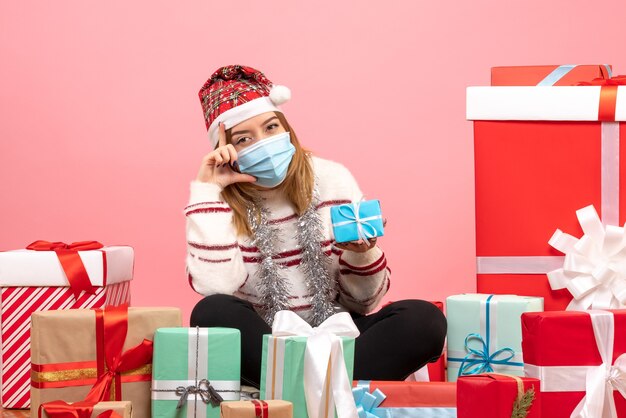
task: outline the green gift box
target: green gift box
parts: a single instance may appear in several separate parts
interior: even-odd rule
[[[262,400],[282,399],[293,403],[293,417],[308,418],[304,384],[304,372],[305,354],[307,343],[307,337],[298,336],[282,337],[277,337],[270,335],[264,335],[263,346],[260,395]],[[343,349],[343,356],[348,375],[350,383],[353,377],[355,339],[350,337],[340,337]],[[330,416],[337,416],[332,411]]]
[[[153,373],[152,380],[152,418],[208,417],[220,418],[219,396],[224,400],[240,400],[240,346],[240,330],[228,328],[163,328],[157,329],[154,339]]]
[[[520,376],[524,375],[522,348],[521,316],[523,312],[543,311],[543,298],[511,295],[466,294],[447,297],[446,308],[448,325],[447,342],[447,373],[448,381],[456,381],[459,374],[466,375],[487,372],[496,372]]]

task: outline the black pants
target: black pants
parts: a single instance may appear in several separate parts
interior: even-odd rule
[[[402,380],[427,363],[435,360],[441,355],[447,330],[446,318],[437,307],[429,302],[418,300],[403,300],[387,305],[378,312],[365,316],[352,313],[354,321],[361,333],[355,343],[355,357],[354,380]],[[206,297],[195,306],[191,314],[190,325],[204,327],[226,327],[240,329],[242,344],[242,364],[241,375],[243,384],[259,387],[262,350],[262,335],[271,333],[271,327],[259,316],[250,303],[233,296],[219,294]]]

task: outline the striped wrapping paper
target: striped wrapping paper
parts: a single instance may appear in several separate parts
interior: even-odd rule
[[[109,305],[115,306],[124,303],[130,303],[130,281],[133,275],[134,252],[132,248],[127,246],[103,247],[96,251],[78,251],[93,286],[96,286],[94,295],[83,292],[77,300],[68,284],[66,277],[55,253],[51,251],[38,251],[20,250],[0,252],[0,313],[1,403],[4,408],[28,408],[30,404],[30,315],[35,311],[97,308]]]

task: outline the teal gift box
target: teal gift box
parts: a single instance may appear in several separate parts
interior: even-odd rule
[[[152,418],[205,417],[220,418],[219,398],[216,393],[224,400],[240,400],[240,346],[240,330],[227,328],[160,328],[155,332],[154,345],[152,387]]]
[[[368,239],[383,236],[384,232],[380,201],[378,200],[370,200],[349,204],[345,204],[331,207],[330,211],[335,241],[339,243],[345,242],[356,241],[360,239]]]
[[[543,298],[509,295],[463,294],[447,297],[446,308],[448,325],[447,344],[447,373],[448,381],[456,381],[459,374],[466,375],[488,372],[496,372],[520,376],[524,376],[522,349],[521,315],[525,312],[543,311]]]
[[[271,335],[264,335],[263,342],[260,395],[262,400],[282,399],[293,403],[293,417],[304,418],[308,417],[304,385],[304,366],[307,337],[300,336],[280,337],[275,337]],[[354,352],[355,341],[352,337],[340,337],[342,343],[344,360],[350,383],[353,378]]]

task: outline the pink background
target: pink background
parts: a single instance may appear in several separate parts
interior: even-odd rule
[[[188,198],[188,182],[195,177],[202,157],[209,149],[197,91],[218,66],[239,63],[259,68],[275,83],[290,86],[293,98],[282,107],[302,142],[320,156],[341,162],[350,168],[368,197],[380,199],[389,222],[382,243],[394,274],[386,301],[413,297],[439,301],[452,294],[474,290],[474,206],[472,125],[464,119],[465,86],[488,84],[491,65],[611,63],[618,74],[626,71],[626,57],[623,53],[625,2],[607,1],[597,6],[581,1],[393,1],[389,2],[337,1],[296,2],[292,1],[133,1],[117,1],[1,2],[0,18],[0,250],[20,248],[37,239],[72,241],[95,239],[108,244],[129,244],[137,250],[133,298],[134,306],[182,306],[186,318],[199,297],[189,288],[185,274],[185,238],[183,209]]]

